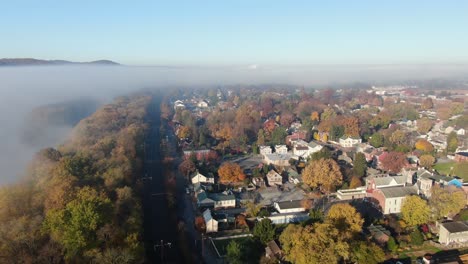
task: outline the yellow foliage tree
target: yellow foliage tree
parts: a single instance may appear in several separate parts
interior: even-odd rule
[[[322,191],[329,192],[335,187],[342,184],[343,178],[342,174],[338,165],[333,159],[322,159],[309,163],[305,168],[303,174],[303,179],[306,184],[313,188],[320,187]]]
[[[246,177],[241,168],[238,164],[229,162],[227,162],[222,164],[218,170],[218,174],[220,179],[220,182],[224,183],[237,182],[244,180],[245,178]]]
[[[415,144],[415,148],[424,152],[432,152],[434,149],[433,145],[431,143],[424,139],[418,139]]]
[[[410,226],[415,226],[420,225],[425,223],[429,220],[430,214],[430,209],[427,204],[427,202],[418,196],[412,195],[414,196],[406,196],[402,203],[401,210],[402,219]]]
[[[349,204],[345,203],[339,203],[331,206],[325,219],[325,223],[329,223],[338,229],[341,235],[347,238],[350,238],[361,232],[364,221],[361,216],[356,210],[356,208]]]

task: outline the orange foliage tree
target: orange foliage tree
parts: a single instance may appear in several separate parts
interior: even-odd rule
[[[431,143],[424,139],[418,139],[415,144],[415,148],[424,152],[432,152],[434,149],[433,145]]]
[[[238,164],[229,162],[226,162],[222,164],[218,170],[218,174],[220,179],[220,182],[224,183],[235,182],[243,181],[246,177],[246,176],[241,168]]]

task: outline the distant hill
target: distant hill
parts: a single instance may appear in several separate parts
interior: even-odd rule
[[[3,66],[43,66],[66,65],[104,65],[108,66],[115,65],[119,65],[121,64],[108,60],[100,60],[88,62],[75,62],[63,60],[44,60],[29,58],[2,58],[0,61],[0,67]]]

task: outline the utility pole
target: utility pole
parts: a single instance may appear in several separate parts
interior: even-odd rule
[[[170,242],[164,243],[163,239],[162,241],[161,239],[160,244],[155,244],[154,247],[154,251],[156,251],[158,247],[159,248],[160,248],[161,263],[163,263],[164,257],[164,248],[167,247],[171,248],[171,244]]]

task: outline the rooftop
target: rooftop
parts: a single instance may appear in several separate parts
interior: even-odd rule
[[[295,201],[290,200],[292,201],[287,201],[277,202],[279,208],[283,210],[284,209],[302,208],[301,201],[302,200],[293,200]]]
[[[468,230],[468,226],[466,223],[462,222],[448,222],[440,224],[451,233],[467,232]]]
[[[384,195],[386,198],[390,198],[403,197],[409,195],[416,195],[417,193],[417,191],[415,187],[413,186],[406,187],[402,187],[398,186],[399,187],[392,187],[384,188],[380,189],[380,190]]]

